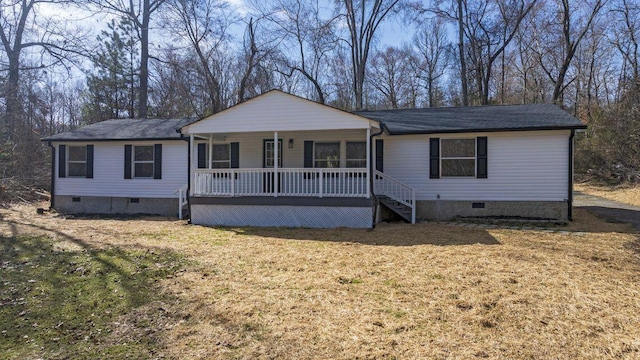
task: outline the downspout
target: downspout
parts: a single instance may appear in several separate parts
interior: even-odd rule
[[[574,141],[575,131],[576,130],[572,129],[569,139],[568,164],[568,204],[567,217],[569,221],[573,221],[573,214],[572,210],[573,202],[573,167],[574,163],[573,159],[574,153]]]
[[[369,142],[370,146],[369,150],[370,172],[369,176],[370,188],[370,194],[373,199],[373,206],[372,210],[373,215],[372,220],[372,229],[376,227],[377,213],[377,209],[379,204],[379,200],[375,194],[374,187],[374,180],[375,160],[373,156],[373,149],[375,145],[374,138],[380,135],[384,132],[384,124],[380,122],[380,131],[375,133],[370,134],[370,140]]]
[[[189,197],[190,192],[191,180],[191,149],[190,138],[186,137],[182,134],[181,133],[181,138],[187,142],[187,158],[188,162],[187,163],[188,167],[187,172],[187,206],[189,213],[189,217],[188,224],[191,224],[191,214],[192,214],[191,210],[190,195]]]
[[[51,175],[50,188],[51,186],[50,193],[50,210],[54,209],[55,207],[55,180],[56,174],[55,172],[56,168],[55,163],[56,165],[56,150],[55,146],[52,145],[51,141],[46,142],[51,149]]]

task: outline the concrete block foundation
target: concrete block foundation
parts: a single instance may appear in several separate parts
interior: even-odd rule
[[[75,196],[57,195],[55,198],[55,210],[61,213],[72,214],[126,214],[128,215],[141,214],[171,216],[177,217],[178,211],[178,198],[145,198],[111,197]]]
[[[416,213],[416,217],[421,220],[428,220],[447,221],[455,218],[474,217],[480,218],[485,217],[525,218],[532,219],[546,219],[563,221],[567,221],[568,202],[564,201],[445,201],[437,200],[435,201],[417,201]]]

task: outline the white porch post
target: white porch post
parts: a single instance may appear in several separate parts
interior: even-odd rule
[[[279,148],[278,143],[278,133],[276,130],[274,133],[274,170],[273,181],[274,197],[278,196],[278,160],[279,156],[278,149]]]
[[[371,193],[370,184],[370,170],[371,144],[370,132],[371,132],[370,126],[369,126],[366,131],[366,170],[367,174],[366,181],[366,186],[367,198],[370,198],[370,191]]]
[[[189,191],[191,196],[192,195],[194,194],[194,189],[196,185],[195,182],[195,173],[194,169],[198,168],[194,164],[194,156],[195,158],[194,149],[194,135],[190,134],[189,148],[191,163],[189,167],[191,169],[191,173],[189,174],[188,175],[190,179],[190,183],[191,185]],[[197,165],[197,161],[196,164]]]
[[[213,150],[213,134],[210,134],[209,137],[208,141],[209,151],[209,159],[207,168],[210,170],[212,169]]]

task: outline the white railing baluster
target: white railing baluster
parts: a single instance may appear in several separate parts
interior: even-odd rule
[[[194,195],[199,196],[274,196],[277,190],[278,196],[350,197],[367,197],[366,188],[366,169],[338,168],[317,168],[313,169],[305,168],[283,168],[278,170],[278,176],[273,169],[256,168],[258,169],[202,169],[194,170]],[[384,188],[386,192],[393,192],[407,199],[400,190],[395,189],[396,184],[386,181],[378,175],[374,175],[375,182],[374,186],[379,191]]]
[[[383,195],[389,197],[389,198],[407,206],[411,209],[411,222],[415,224],[416,210],[416,190],[405,184],[385,174],[375,170],[374,175],[374,193],[377,195]]]

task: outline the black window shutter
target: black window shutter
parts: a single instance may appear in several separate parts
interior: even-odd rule
[[[132,145],[125,145],[124,158],[124,178],[127,179],[131,179],[132,177]]]
[[[477,137],[477,178],[488,178],[487,165],[487,137]]]
[[[94,145],[87,145],[86,148],[86,178],[93,178],[94,176],[93,172],[94,166]]]
[[[376,144],[375,142],[376,150],[376,155],[375,159],[376,163],[375,167],[377,171],[383,172],[383,152],[384,148],[383,144],[384,144],[382,139],[376,139]]]
[[[304,141],[304,167],[307,168],[313,168],[313,141]]]
[[[59,145],[58,154],[59,152],[58,167],[58,178],[62,178],[66,177],[66,145]]]
[[[440,138],[430,138],[430,179],[436,179],[440,178]]]
[[[154,144],[154,179],[162,179],[162,144]]]
[[[207,144],[205,143],[201,143],[197,144],[197,168],[202,169],[207,168],[206,159]]]
[[[239,168],[239,142],[232,142],[230,145],[231,149],[231,153],[230,166],[232,168]]]

